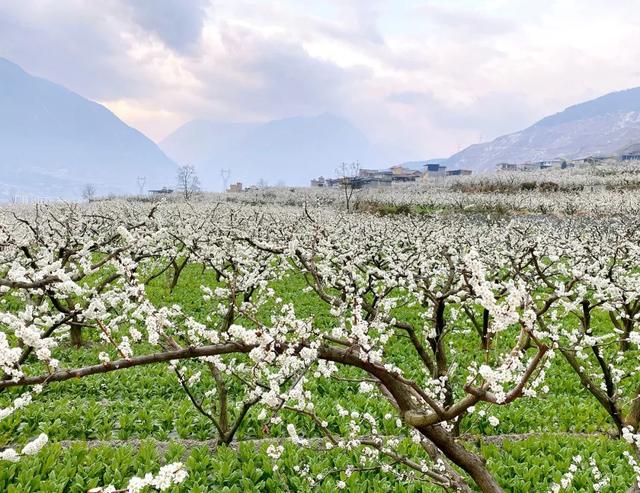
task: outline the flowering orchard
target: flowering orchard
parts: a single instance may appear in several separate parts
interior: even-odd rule
[[[345,214],[331,205],[228,204],[207,200],[190,204],[111,201],[80,205],[13,206],[2,210],[0,227],[0,454],[0,485],[7,488],[31,470],[40,470],[42,485],[66,474],[47,461],[72,457],[75,448],[99,439],[113,462],[129,460],[113,451],[133,438],[151,438],[170,446],[188,438],[214,441],[210,451],[171,448],[167,454],[116,470],[97,465],[77,491],[205,491],[219,487],[279,491],[545,491],[637,491],[640,474],[640,384],[638,358],[640,336],[640,219],[630,191],[603,214],[595,212],[541,214],[535,211],[487,215],[445,207],[435,213],[382,215],[365,212]],[[225,463],[202,472],[202,464],[248,453],[254,466],[234,470]],[[551,191],[539,200],[560,204],[572,201],[567,191]],[[570,456],[543,452],[565,439]],[[522,454],[518,468],[509,466],[509,451]],[[127,455],[146,454],[144,446],[124,449]]]

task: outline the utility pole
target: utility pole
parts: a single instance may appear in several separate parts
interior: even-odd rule
[[[223,184],[223,192],[226,192],[228,188],[228,184],[231,172],[231,170],[229,169],[221,169],[221,176]]]
[[[144,191],[146,183],[146,177],[144,176],[141,176],[137,177],[137,183],[139,190],[139,195],[144,195]]]

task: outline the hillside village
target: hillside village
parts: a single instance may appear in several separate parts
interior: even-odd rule
[[[550,169],[564,169],[603,163],[609,161],[627,162],[640,161],[640,144],[632,144],[622,149],[613,155],[597,155],[576,159],[565,159],[559,158],[532,162],[516,163],[500,163],[496,165],[496,171],[536,171]]]
[[[346,180],[352,188],[358,189],[382,188],[400,185],[437,183],[448,177],[470,176],[474,172],[469,169],[447,169],[447,159],[426,161],[408,161],[382,169],[362,168],[358,166],[354,168],[349,176],[335,176],[330,178],[322,176],[310,180],[310,188],[336,188],[344,185]],[[611,155],[596,155],[575,159],[558,158],[536,161],[530,161],[519,163],[511,163],[505,162],[496,164],[494,172],[527,172],[568,169],[613,162],[629,162],[640,161],[640,144],[632,144]],[[236,182],[229,185],[225,190],[230,193],[235,193],[259,189],[259,186],[244,187],[242,182]]]
[[[384,169],[357,168],[352,176],[337,176],[330,178],[321,176],[310,181],[310,188],[334,188],[343,186],[346,180],[352,188],[361,189],[391,187],[398,185],[436,183],[448,177],[469,176],[473,174],[473,170],[465,169],[447,169],[446,165],[438,162],[424,161],[412,161],[391,166]],[[634,144],[611,156],[598,155],[575,159],[566,159],[560,158],[529,162],[517,163],[498,163],[495,167],[495,172],[526,172],[567,169],[600,164],[613,161],[620,162],[640,161],[640,144]],[[232,193],[250,191],[259,187],[244,187],[241,182],[230,184],[226,191]]]
[[[346,178],[356,188],[376,188],[390,186],[398,184],[416,183],[430,181],[453,175],[469,175],[473,172],[469,170],[447,170],[443,164],[430,162],[408,162],[392,166],[386,169],[368,169],[364,168],[358,169],[354,176],[345,176],[334,178],[327,178],[321,177],[311,180],[310,187],[336,187],[343,183]]]
[[[385,169],[358,169],[356,176],[329,178],[321,177],[311,180],[310,186],[314,188],[331,188],[343,185],[346,178],[354,188],[377,188],[410,183],[430,183],[450,176],[468,176],[472,174],[472,170],[464,169],[447,170],[447,166],[439,163],[418,161],[399,164]],[[566,159],[558,158],[532,162],[514,163],[500,163],[495,166],[495,172],[512,171],[521,172],[557,169],[566,169],[598,164],[610,161],[628,162],[633,161],[640,161],[640,144],[634,144],[626,147],[614,155],[608,156],[599,155],[586,157],[578,159]]]

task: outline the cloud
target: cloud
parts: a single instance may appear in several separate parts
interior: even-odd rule
[[[105,0],[101,10],[95,9],[91,4],[80,0],[59,2],[46,0],[41,2],[9,0],[0,4],[0,55],[17,63],[30,72],[53,80],[79,92],[84,96],[95,99],[109,99],[117,97],[137,97],[143,94],[145,89],[152,85],[154,78],[144,65],[134,68],[129,50],[132,46],[131,39],[127,37],[126,25],[120,17],[119,4]]]
[[[500,16],[497,12],[489,14],[477,8],[465,8],[449,4],[443,5],[431,2],[415,8],[414,13],[425,18],[430,25],[432,30],[439,32],[446,32],[448,37],[454,36],[464,36],[475,41],[482,37],[489,36],[500,36],[517,30],[517,26],[508,18]]]
[[[203,84],[204,97],[212,101],[225,101],[226,111],[246,112],[245,119],[248,115],[259,119],[278,115],[287,116],[318,113],[330,109],[334,111],[339,109],[360,77],[367,76],[356,69],[346,70],[333,63],[310,56],[300,44],[275,36],[267,36],[227,26],[221,30],[220,43],[215,49],[204,54],[199,65],[190,67],[192,71]]]
[[[472,142],[515,130],[564,107],[610,91],[638,85],[636,60],[640,53],[640,15],[632,0],[621,0],[614,5],[604,0],[403,0],[327,0],[318,2],[243,0],[5,0],[0,3],[0,54],[35,74],[64,85],[86,97],[108,104],[119,116],[157,139],[164,136],[175,124],[197,117],[228,121],[253,121],[328,112],[345,116],[368,134],[371,140],[406,149],[412,157],[447,155]]]
[[[158,36],[166,46],[180,53],[189,53],[196,49],[201,38],[201,34],[207,15],[208,0],[135,0],[123,1],[123,8],[130,8],[133,20],[144,29]]]
[[[491,139],[502,134],[521,129],[532,124],[536,116],[536,112],[525,94],[502,92],[489,92],[482,95],[478,98],[467,102],[459,102],[442,99],[430,92],[405,91],[391,93],[387,98],[388,102],[404,105],[408,107],[416,114],[421,113],[438,125],[452,131],[458,130],[475,131],[481,130],[480,134],[483,139]]]

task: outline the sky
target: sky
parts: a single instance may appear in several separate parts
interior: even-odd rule
[[[403,150],[408,159],[445,157],[472,144],[523,128],[570,105],[610,92],[640,85],[640,11],[637,0],[281,0],[0,0],[0,55],[22,66],[26,71],[61,84],[83,96],[102,103],[128,123],[158,142],[188,120],[203,118],[224,122],[261,121],[327,112],[347,118],[377,144]]]

